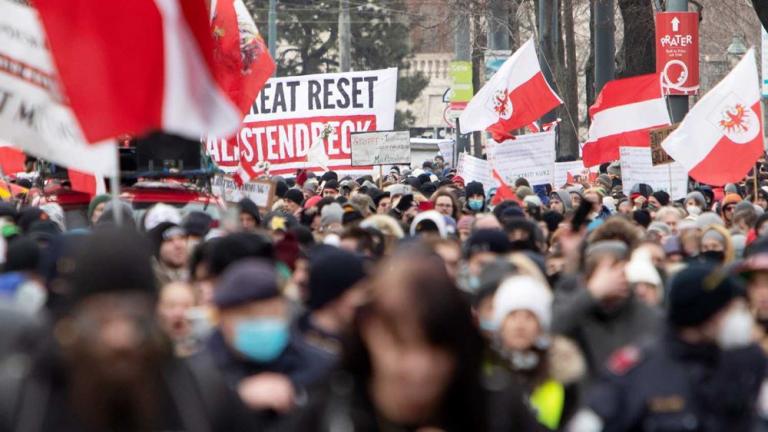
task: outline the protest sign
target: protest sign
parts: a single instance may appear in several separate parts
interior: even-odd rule
[[[570,182],[569,178],[573,179],[572,182],[579,182],[582,178],[586,177],[589,181],[593,181],[597,178],[599,166],[595,166],[590,168],[585,168],[581,159],[576,161],[564,162],[556,162],[554,165],[554,179],[553,186],[557,189]]]
[[[654,191],[662,190],[667,192],[673,200],[686,197],[688,175],[687,171],[681,164],[674,162],[661,166],[653,166],[651,160],[651,147],[620,147],[620,160],[624,195],[629,195],[633,185],[643,183],[650,185]]]
[[[410,164],[411,160],[410,133],[407,131],[385,131],[383,132],[363,132],[351,134],[351,165],[356,166]]]
[[[508,140],[500,143],[494,143],[487,146],[488,159],[491,165],[507,184],[512,184],[519,178],[526,178],[531,185],[550,184],[553,180],[553,172],[555,157],[555,131],[521,135],[512,140]]]
[[[438,142],[439,153],[443,158],[446,164],[453,166],[455,163],[454,156],[455,144],[455,140],[446,140]]]
[[[675,161],[671,157],[661,146],[661,144],[679,125],[680,123],[659,128],[649,131],[652,163],[653,166],[662,165]]]
[[[491,166],[488,161],[472,156],[467,153],[461,153],[459,156],[457,166],[457,175],[462,177],[465,181],[465,184],[474,181],[482,183],[486,191],[497,186],[497,182],[493,178],[491,174]]]
[[[228,202],[236,203],[245,198],[249,198],[261,209],[265,211],[270,211],[274,198],[275,191],[272,182],[268,181],[250,181],[245,183],[239,188],[231,177],[222,175],[216,175],[212,182],[212,189],[215,194]]]
[[[322,167],[306,158],[308,151],[313,144],[320,142],[329,162],[328,169],[339,171],[360,171],[360,167],[352,168],[351,159],[351,133],[385,130],[391,130],[394,125],[397,68],[381,70],[311,75],[270,79],[258,95],[238,134],[229,140],[211,137],[206,140],[206,147],[213,160],[225,171],[234,172],[241,166],[252,178],[258,175],[258,163],[269,162],[271,175],[293,174],[296,169],[305,168],[314,171],[324,171]]]
[[[0,0],[0,47],[0,139],[25,152],[63,166],[85,172],[107,176],[115,174],[118,169],[117,147],[113,141],[96,144],[88,144],[70,107],[66,105],[57,80],[57,73],[47,46],[46,38],[35,10],[31,7],[18,1]]]

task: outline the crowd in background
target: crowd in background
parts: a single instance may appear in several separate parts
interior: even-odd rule
[[[0,430],[47,431],[541,431],[759,431],[768,417],[768,393],[763,394],[768,342],[768,187],[753,188],[751,181],[718,188],[697,185],[679,201],[645,184],[631,185],[629,197],[624,195],[619,164],[605,165],[595,178],[578,176],[567,185],[530,185],[525,178],[495,191],[461,178],[439,156],[417,168],[393,167],[383,178],[349,177],[333,172],[272,178],[276,199],[267,210],[244,198],[216,217],[160,203],[137,216],[129,204],[98,195],[88,208],[89,229],[67,230],[63,209],[56,204],[19,208],[12,202],[0,203],[0,230],[5,248],[0,287]]]

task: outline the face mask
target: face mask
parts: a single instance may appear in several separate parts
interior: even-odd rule
[[[697,216],[701,214],[703,210],[699,207],[694,205],[688,205],[690,206],[686,206],[686,211],[687,211],[689,215]]]
[[[713,262],[720,263],[724,262],[725,258],[725,253],[722,251],[708,251],[704,252],[701,252],[701,256],[707,261]]]
[[[471,210],[475,211],[479,211],[482,210],[484,201],[482,200],[478,200],[470,199],[468,202],[468,206]]]
[[[746,347],[752,343],[752,334],[754,323],[752,315],[745,309],[738,310],[729,312],[724,319],[717,335],[717,343],[720,348],[724,350],[731,350]]]
[[[244,356],[254,361],[262,363],[266,363],[275,359],[283,352],[287,345],[289,340],[289,333],[288,324],[281,319],[267,318],[260,319],[245,320],[237,323],[235,327],[234,344],[234,348]]]
[[[480,280],[479,276],[469,275],[467,279],[467,286],[468,290],[473,292],[480,288]]]
[[[496,326],[494,321],[481,319],[480,321],[479,319],[479,326],[481,330],[490,333],[494,332],[497,330],[497,326]]]
[[[647,205],[647,210],[651,212],[654,212],[658,210],[658,207],[654,205],[650,204]]]

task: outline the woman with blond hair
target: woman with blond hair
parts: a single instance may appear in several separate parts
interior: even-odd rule
[[[730,263],[734,260],[735,252],[731,236],[727,229],[720,225],[710,225],[702,231],[699,256],[703,260],[716,263],[721,265]]]

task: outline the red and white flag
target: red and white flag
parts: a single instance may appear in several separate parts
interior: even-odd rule
[[[619,159],[619,146],[646,147],[650,145],[649,130],[671,124],[671,121],[663,95],[658,74],[649,74],[629,78],[611,81],[606,84],[589,110],[591,121],[588,139],[582,149],[582,158],[586,168]]]
[[[679,127],[665,139],[661,146],[671,157],[688,169],[690,176],[700,182],[717,186],[739,181],[744,178],[764,151],[763,124],[760,84],[754,50],[750,49],[734,69],[693,107]]]
[[[275,65],[253,19],[242,0],[212,0],[210,5],[211,11],[211,25],[214,43],[214,60],[217,66],[215,72],[217,81],[242,113],[248,113],[258,93],[275,70]]]
[[[118,168],[118,154],[114,140],[106,140],[96,144],[87,142],[72,110],[63,96],[45,36],[37,14],[32,7],[13,0],[0,0],[0,37],[0,163],[5,174],[10,175],[23,170],[24,153],[47,160],[58,165],[104,176],[114,175]],[[90,65],[85,62],[80,65],[81,69],[87,69]]]
[[[38,9],[64,91],[89,143],[125,134],[140,136],[155,129],[195,139],[206,135],[229,136],[236,131],[245,114],[216,80],[216,64],[214,60],[209,11],[205,0],[142,0],[120,1],[86,0],[37,0],[33,3]]]
[[[496,73],[471,100],[460,117],[461,134],[485,130],[489,132],[495,140],[499,142],[512,137],[511,131],[527,126],[563,103],[547,82],[540,68],[533,40],[529,39],[508,59]]]

